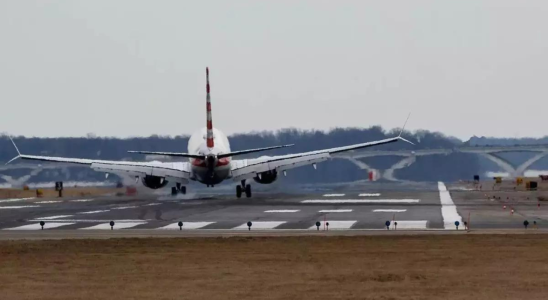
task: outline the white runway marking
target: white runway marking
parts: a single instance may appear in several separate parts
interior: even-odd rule
[[[293,213],[301,211],[299,210],[268,210],[263,212],[267,213]]]
[[[64,218],[71,217],[74,215],[61,215],[57,216],[54,216],[38,218],[36,220],[40,221],[41,220],[50,220]]]
[[[115,221],[114,230],[120,229],[131,228],[139,225],[146,224],[146,222],[132,222],[116,223],[116,221]],[[80,228],[78,229],[87,230],[111,230],[110,222],[108,223],[104,223],[95,225],[90,227]]]
[[[41,226],[38,222],[36,223],[13,228],[7,228],[3,230],[41,230]],[[49,222],[45,222],[44,229],[44,230],[49,229],[75,224],[73,223],[65,223]]]
[[[99,210],[95,211],[91,211],[78,213],[81,214],[92,214],[99,213],[108,212],[111,210]]]
[[[427,222],[426,220],[414,221],[396,220],[397,224],[397,228],[395,229],[426,229],[427,227]],[[394,223],[393,221],[390,227],[392,228],[390,229],[394,229]]]
[[[377,209],[373,210],[373,212],[405,212],[408,210],[406,209]]]
[[[326,223],[330,223],[329,224],[328,228],[327,226],[325,227],[329,230],[340,230],[349,229],[358,221],[330,221],[328,219]],[[320,230],[323,230],[324,226],[324,221],[321,221]],[[317,230],[317,227],[314,225],[309,228],[309,230]]]
[[[380,193],[361,193],[363,194],[359,194],[358,196],[363,197],[377,197],[381,195]]]
[[[264,230],[273,229],[287,222],[283,221],[252,221],[251,231],[252,230]],[[237,227],[232,228],[232,230],[248,230],[247,222]]]
[[[144,205],[146,206],[152,206],[159,205],[162,203],[151,203],[149,204]]]
[[[57,222],[62,222],[83,223],[103,223],[113,221],[117,224],[120,223],[145,223],[151,220],[131,219],[114,220],[100,219],[58,219],[54,221]],[[34,222],[38,222],[44,219],[34,219],[29,221]]]
[[[444,222],[444,229],[456,229],[455,224],[454,226],[455,221],[459,221],[460,225],[464,227],[463,221],[461,217],[458,213],[455,205],[452,199],[448,190],[443,182],[438,182],[438,186],[440,197],[440,201],[442,206],[441,209],[442,215]]]
[[[316,199],[312,200],[305,200],[300,202],[303,203],[320,203],[329,204],[352,203],[367,203],[380,204],[401,203],[417,203],[421,200],[417,199],[374,199],[376,200],[368,199],[335,199],[331,200],[321,199],[317,200]]]
[[[55,203],[59,203],[63,201],[40,201],[38,202],[34,202],[37,204],[44,204]]]
[[[78,199],[74,200],[69,200],[72,202],[87,202],[95,200],[93,199]]]
[[[17,209],[28,208],[32,208],[41,207],[38,205],[29,205],[25,206],[0,206],[0,209]]]
[[[190,230],[202,228],[211,224],[216,223],[214,222],[183,222],[183,226],[182,229],[185,230]],[[178,221],[177,223],[173,223],[163,227],[157,228],[160,229],[175,230],[179,230]]]
[[[1,203],[15,202],[22,201],[36,199],[33,197],[29,198],[22,198],[6,199],[0,200],[0,204]]]
[[[121,207],[111,208],[115,210],[120,210],[129,209],[138,208],[138,206],[123,206],[125,207]]]
[[[345,194],[324,194],[323,197],[340,197],[345,196]]]
[[[319,213],[338,213],[351,212],[354,210],[350,209],[335,209],[333,210],[320,210]]]

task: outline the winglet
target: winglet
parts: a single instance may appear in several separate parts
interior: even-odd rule
[[[401,137],[402,134],[408,121],[410,117],[410,114],[412,113],[409,113],[405,122],[398,136],[399,137]]]
[[[21,156],[21,154],[18,148],[13,140],[11,136],[8,136],[15,148],[18,154],[18,155],[9,161],[4,165],[6,165],[12,162],[17,159]]]

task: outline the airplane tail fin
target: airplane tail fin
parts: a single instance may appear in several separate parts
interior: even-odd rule
[[[213,148],[214,146],[213,127],[212,123],[211,104],[210,94],[209,75],[209,70],[206,66],[206,89],[207,93],[206,98],[207,122],[207,147],[209,148]]]

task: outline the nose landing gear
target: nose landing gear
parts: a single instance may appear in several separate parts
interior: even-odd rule
[[[242,180],[241,185],[236,186],[236,194],[237,198],[241,198],[242,194],[245,193],[246,197],[249,198],[252,196],[251,190],[251,186],[248,184],[246,184],[245,180]]]

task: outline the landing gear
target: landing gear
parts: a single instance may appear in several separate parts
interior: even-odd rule
[[[172,194],[178,194],[176,193],[186,194],[186,186],[182,186],[181,183],[176,183],[176,186],[172,188]]]
[[[241,185],[236,186],[236,194],[237,198],[241,198],[242,194],[245,193],[246,197],[249,198],[252,196],[251,190],[251,186],[248,184],[246,184],[245,180],[241,180]]]

